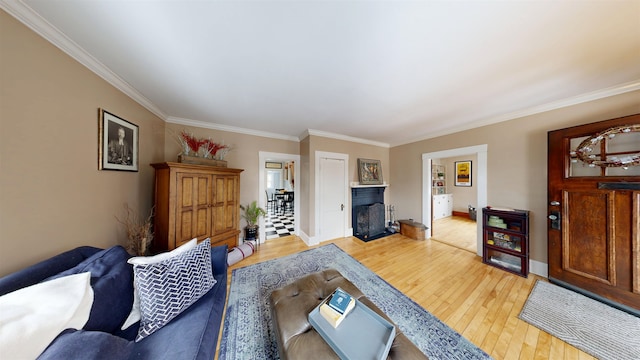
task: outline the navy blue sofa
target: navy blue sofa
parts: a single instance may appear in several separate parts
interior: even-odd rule
[[[0,279],[0,296],[13,291],[53,278],[74,273],[91,271],[91,284],[94,291],[94,300],[89,319],[84,328],[79,330],[69,329],[60,334],[40,356],[40,359],[214,359],[218,337],[226,301],[227,279],[227,245],[211,248],[212,271],[217,282],[211,290],[165,326],[138,342],[134,342],[139,326],[139,322],[124,330],[120,328],[131,311],[133,300],[133,268],[125,261],[130,257],[120,245],[107,249],[84,246],[60,254]]]

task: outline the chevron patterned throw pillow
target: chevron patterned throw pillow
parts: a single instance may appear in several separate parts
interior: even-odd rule
[[[213,275],[211,261],[211,249],[210,240],[206,239],[192,249],[184,253],[157,263],[134,265],[134,281],[140,300],[141,322],[136,342],[153,333],[165,325],[205,294],[215,285],[216,281]]]

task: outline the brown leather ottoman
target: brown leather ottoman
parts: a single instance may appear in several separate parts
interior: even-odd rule
[[[308,315],[318,304],[339,286],[365,305],[392,323],[390,319],[365,296],[361,291],[334,269],[329,269],[324,271],[311,274],[297,280],[289,285],[273,291],[270,297],[271,312],[276,334],[280,356],[283,360],[290,359],[340,359],[337,355],[308,322]],[[387,359],[428,359],[396,326],[396,335]]]

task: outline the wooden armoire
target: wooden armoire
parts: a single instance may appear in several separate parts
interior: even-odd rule
[[[210,237],[212,246],[227,244],[230,249],[237,245],[240,232],[239,227],[239,219],[240,173],[244,170],[238,169],[168,162],[151,164],[155,169],[155,206],[154,239],[151,249],[154,253],[171,250],[194,238],[200,241]]]

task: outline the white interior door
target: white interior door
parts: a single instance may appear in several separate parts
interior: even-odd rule
[[[347,206],[345,176],[346,160],[322,157],[320,160],[320,219],[319,234],[322,241],[340,237],[344,237],[346,225],[345,220],[345,213]]]

